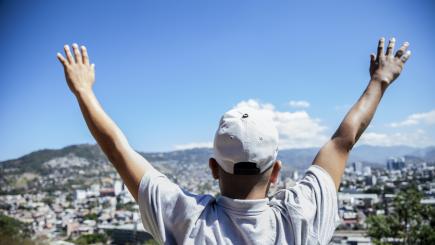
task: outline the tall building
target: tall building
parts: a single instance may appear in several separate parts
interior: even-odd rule
[[[405,158],[403,157],[390,157],[387,161],[387,169],[391,171],[394,170],[400,170],[404,168],[405,168]]]
[[[122,181],[118,180],[115,180],[114,183],[114,188],[115,196],[118,196],[123,190],[123,185]]]
[[[372,175],[365,175],[364,177],[365,185],[369,186],[373,186],[376,185],[377,181],[377,180],[376,176]]]
[[[293,180],[296,180],[294,181],[299,180],[299,172],[296,170],[295,170],[292,175]]]
[[[369,166],[365,166],[363,169],[363,174],[366,176],[370,176],[372,174],[371,167]]]
[[[356,161],[358,162],[352,162],[352,169],[357,175],[361,175],[363,172],[363,163],[361,162]]]

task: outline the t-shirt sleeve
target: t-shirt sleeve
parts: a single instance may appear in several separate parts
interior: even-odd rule
[[[171,181],[163,174],[156,169],[152,169],[144,174],[141,180],[138,192],[138,203],[141,216],[142,222],[146,231],[150,233],[156,241],[162,244],[167,243],[171,244],[174,243],[186,234],[193,219],[199,216],[207,204],[213,197],[209,195],[196,195],[186,191],[181,188],[176,184]]]
[[[336,228],[340,222],[340,219],[338,215],[338,204],[336,188],[332,178],[326,170],[317,165],[311,165],[306,172],[302,179],[293,186],[280,193],[277,193],[285,203],[284,205],[288,207],[293,216],[298,216],[305,221],[301,223],[301,229],[303,233],[313,236],[322,244],[328,244]],[[304,224],[306,220],[306,226]]]

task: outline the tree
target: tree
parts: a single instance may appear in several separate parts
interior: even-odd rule
[[[30,227],[26,224],[20,221],[10,217],[0,214],[0,244],[11,244],[9,245],[20,244],[29,245],[35,243],[31,239],[31,232]]]
[[[77,244],[82,245],[100,243],[104,244],[107,242],[108,238],[106,234],[102,233],[96,233],[94,234],[86,234],[82,235],[75,240],[74,242]]]
[[[402,244],[435,244],[435,209],[429,205],[422,205],[421,200],[424,195],[414,187],[409,187],[409,188],[398,193],[393,202],[391,208],[391,212],[388,216],[382,215],[377,216],[373,215],[367,219],[368,229],[368,235],[373,238],[374,244],[390,244],[387,242],[396,241]]]

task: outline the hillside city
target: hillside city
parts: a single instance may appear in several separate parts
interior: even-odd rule
[[[38,165],[36,173],[19,167],[14,163],[2,164],[0,182],[0,213],[28,224],[31,228],[34,240],[59,244],[68,244],[84,234],[107,234],[113,244],[138,243],[142,244],[153,239],[142,226],[137,204],[110,163],[101,154],[86,156],[70,152],[60,156],[43,158],[42,163]],[[384,162],[374,165],[358,161],[350,162],[347,166],[338,195],[341,222],[334,235],[332,244],[370,244],[371,240],[366,233],[366,220],[368,216],[388,213],[398,188],[413,185],[425,195],[421,201],[422,205],[435,205],[435,163],[423,161],[410,157],[392,156]],[[204,161],[210,151],[190,153],[195,155],[181,155],[171,158],[161,154],[156,154],[148,156],[155,167],[184,189],[193,193],[219,195],[218,181],[212,179],[208,165]],[[284,169],[276,186],[272,185],[269,193],[292,186],[303,177],[304,169]],[[197,154],[203,154],[198,159]]]

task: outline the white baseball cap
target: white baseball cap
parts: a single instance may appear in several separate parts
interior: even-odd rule
[[[220,120],[219,126],[214,137],[213,156],[217,162],[223,169],[227,173],[240,175],[261,174],[271,167],[275,161],[278,153],[278,132],[271,118],[258,110],[248,107],[242,107],[233,109],[225,113]]]

